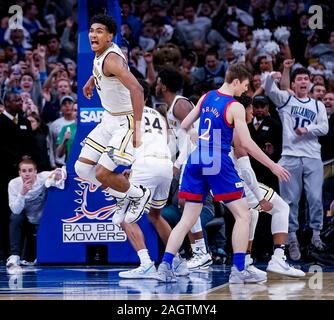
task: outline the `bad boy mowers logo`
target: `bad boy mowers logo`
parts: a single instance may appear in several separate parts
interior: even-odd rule
[[[76,179],[78,188],[74,189],[75,195],[74,202],[80,205],[74,210],[75,216],[66,219],[62,219],[63,224],[62,225],[63,233],[62,235],[64,243],[78,243],[82,242],[86,243],[107,242],[123,242],[127,240],[127,236],[121,226],[113,224],[111,220],[111,217],[114,212],[116,207],[116,203],[113,197],[110,197],[105,191],[103,195],[97,192],[98,188],[90,183],[77,177]],[[110,205],[105,205],[101,207],[101,203],[110,201]]]
[[[70,223],[76,222],[84,218],[87,218],[91,220],[100,220],[98,221],[106,220],[110,220],[109,217],[113,214],[116,207],[115,203],[105,206],[96,210],[93,209],[92,206],[93,201],[88,202],[91,197],[90,194],[95,193],[99,188],[89,182],[78,177],[73,179],[77,181],[78,188],[75,190],[75,202],[80,205],[74,210],[76,216],[66,219],[62,219],[63,222]],[[114,200],[113,196],[108,198],[105,198],[105,200],[110,201]]]

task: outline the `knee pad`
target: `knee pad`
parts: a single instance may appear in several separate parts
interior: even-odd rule
[[[95,174],[96,165],[88,164],[82,162],[78,160],[77,159],[74,166],[76,174],[81,178],[90,182],[99,187],[100,185],[101,187],[101,183],[96,179]]]
[[[258,219],[259,214],[258,210],[252,209],[250,209],[251,219],[249,231],[249,239],[251,242],[254,238],[256,227]]]
[[[290,209],[288,204],[277,194],[274,194],[274,196],[271,201],[273,205],[273,209],[269,212],[272,216],[271,228],[272,234],[281,233],[288,233],[289,217],[289,213]]]
[[[195,233],[203,231],[202,230],[201,220],[199,216],[196,222],[191,229],[191,233]]]

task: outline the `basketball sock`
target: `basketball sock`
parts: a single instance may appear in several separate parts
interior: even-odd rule
[[[191,244],[192,251],[195,253],[203,254],[207,254],[207,250],[206,245],[204,239],[205,238],[200,238],[202,239],[197,239],[194,244]]]
[[[126,192],[127,197],[138,198],[144,197],[143,196],[144,194],[143,189],[136,186],[130,183],[130,187],[129,188]]]
[[[151,263],[152,261],[148,253],[148,250],[146,249],[142,249],[137,252],[137,253],[140,260],[140,264],[142,265],[146,265]]]
[[[108,193],[108,195],[115,197],[114,198],[120,199],[124,199],[126,197],[126,193],[120,192],[113,189],[109,187],[104,190]]]
[[[274,245],[274,254],[275,256],[280,258],[284,256],[285,254],[285,245],[283,244],[277,244],[279,245]]]
[[[174,258],[174,254],[167,252],[165,252],[163,257],[162,262],[167,262],[169,265],[171,269],[172,267],[172,263]]]
[[[239,271],[243,271],[245,268],[245,259],[246,253],[242,252],[244,253],[234,253],[233,256],[233,263]]]

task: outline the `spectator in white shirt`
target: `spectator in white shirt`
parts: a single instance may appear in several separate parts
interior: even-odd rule
[[[54,173],[56,182],[63,179],[62,170],[58,169],[54,172],[48,170],[37,174],[37,167],[35,162],[27,157],[19,163],[19,177],[13,179],[8,183],[9,205],[11,211],[10,224],[10,256],[7,260],[7,269],[13,271],[20,269],[22,246],[24,235],[26,239],[25,249],[22,256],[25,260],[34,261],[35,257],[36,243],[35,245],[37,231],[39,224],[42,215],[47,194],[47,188],[45,185],[46,180]]]

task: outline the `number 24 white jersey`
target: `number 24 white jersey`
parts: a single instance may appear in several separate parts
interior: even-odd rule
[[[148,107],[144,107],[142,118],[142,141],[144,145],[144,157],[147,157],[151,156],[159,159],[170,160],[171,156],[170,150],[168,146],[168,130],[166,121],[164,117],[157,111],[153,109]]]

